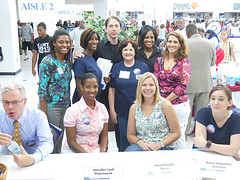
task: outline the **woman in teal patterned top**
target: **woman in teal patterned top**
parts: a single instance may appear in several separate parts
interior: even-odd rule
[[[60,29],[56,30],[52,38],[49,43],[50,49],[50,54],[44,57],[40,65],[39,74],[39,87],[38,92],[40,103],[40,107],[42,111],[44,111],[48,118],[49,122],[63,129],[64,127],[63,123],[63,119],[66,109],[70,103],[70,82],[72,78],[71,69],[70,53],[71,41],[69,35],[66,30]],[[57,153],[61,153],[61,139],[55,147],[54,152]]]
[[[129,114],[127,134],[128,141],[132,144],[125,151],[145,151],[168,150],[172,150],[174,147],[174,142],[179,138],[181,133],[179,124],[176,113],[172,105],[169,101],[164,98],[160,96],[158,82],[155,76],[151,73],[147,72],[139,79],[138,84],[136,95],[136,99],[135,103],[131,106]]]

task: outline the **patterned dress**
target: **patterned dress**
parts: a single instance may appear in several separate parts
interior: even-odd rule
[[[145,141],[150,142],[155,144],[160,142],[171,134],[169,126],[166,118],[162,111],[162,105],[165,99],[164,98],[159,101],[156,104],[153,108],[153,112],[149,118],[146,117],[143,112],[141,106],[140,106],[136,104],[136,117],[135,115],[136,121],[136,125],[137,137],[142,140]],[[173,144],[167,145],[167,147],[174,148],[174,142]]]
[[[38,90],[39,100],[42,101],[46,100],[47,104],[47,107],[59,107],[66,106],[70,104],[70,82],[72,78],[71,69],[71,63],[67,60],[62,61],[62,62],[56,59],[55,59],[50,55],[46,56],[46,58],[45,56],[40,65],[39,74],[39,88]]]

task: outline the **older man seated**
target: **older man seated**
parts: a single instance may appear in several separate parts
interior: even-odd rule
[[[37,109],[30,109],[26,107],[27,98],[26,97],[25,89],[22,85],[14,83],[10,83],[4,87],[1,92],[1,96],[3,107],[0,111],[0,153],[6,154],[10,153],[13,157],[15,162],[21,167],[24,166],[28,166],[38,162],[42,160],[49,154],[53,151],[53,140],[47,118],[44,112]],[[15,154],[9,151],[7,147],[12,141],[12,140],[16,141],[20,145],[21,153],[19,154]]]

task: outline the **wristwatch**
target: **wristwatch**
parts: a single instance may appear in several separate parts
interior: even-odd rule
[[[206,148],[210,148],[212,144],[212,141],[210,140],[208,140],[206,144]]]
[[[164,148],[165,146],[163,142],[160,142],[161,148]]]

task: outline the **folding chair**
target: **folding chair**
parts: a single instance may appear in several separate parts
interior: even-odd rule
[[[63,133],[62,129],[56,126],[51,123],[49,123],[50,129],[52,133],[53,136],[54,148],[55,146],[58,142],[61,137],[62,137]]]

